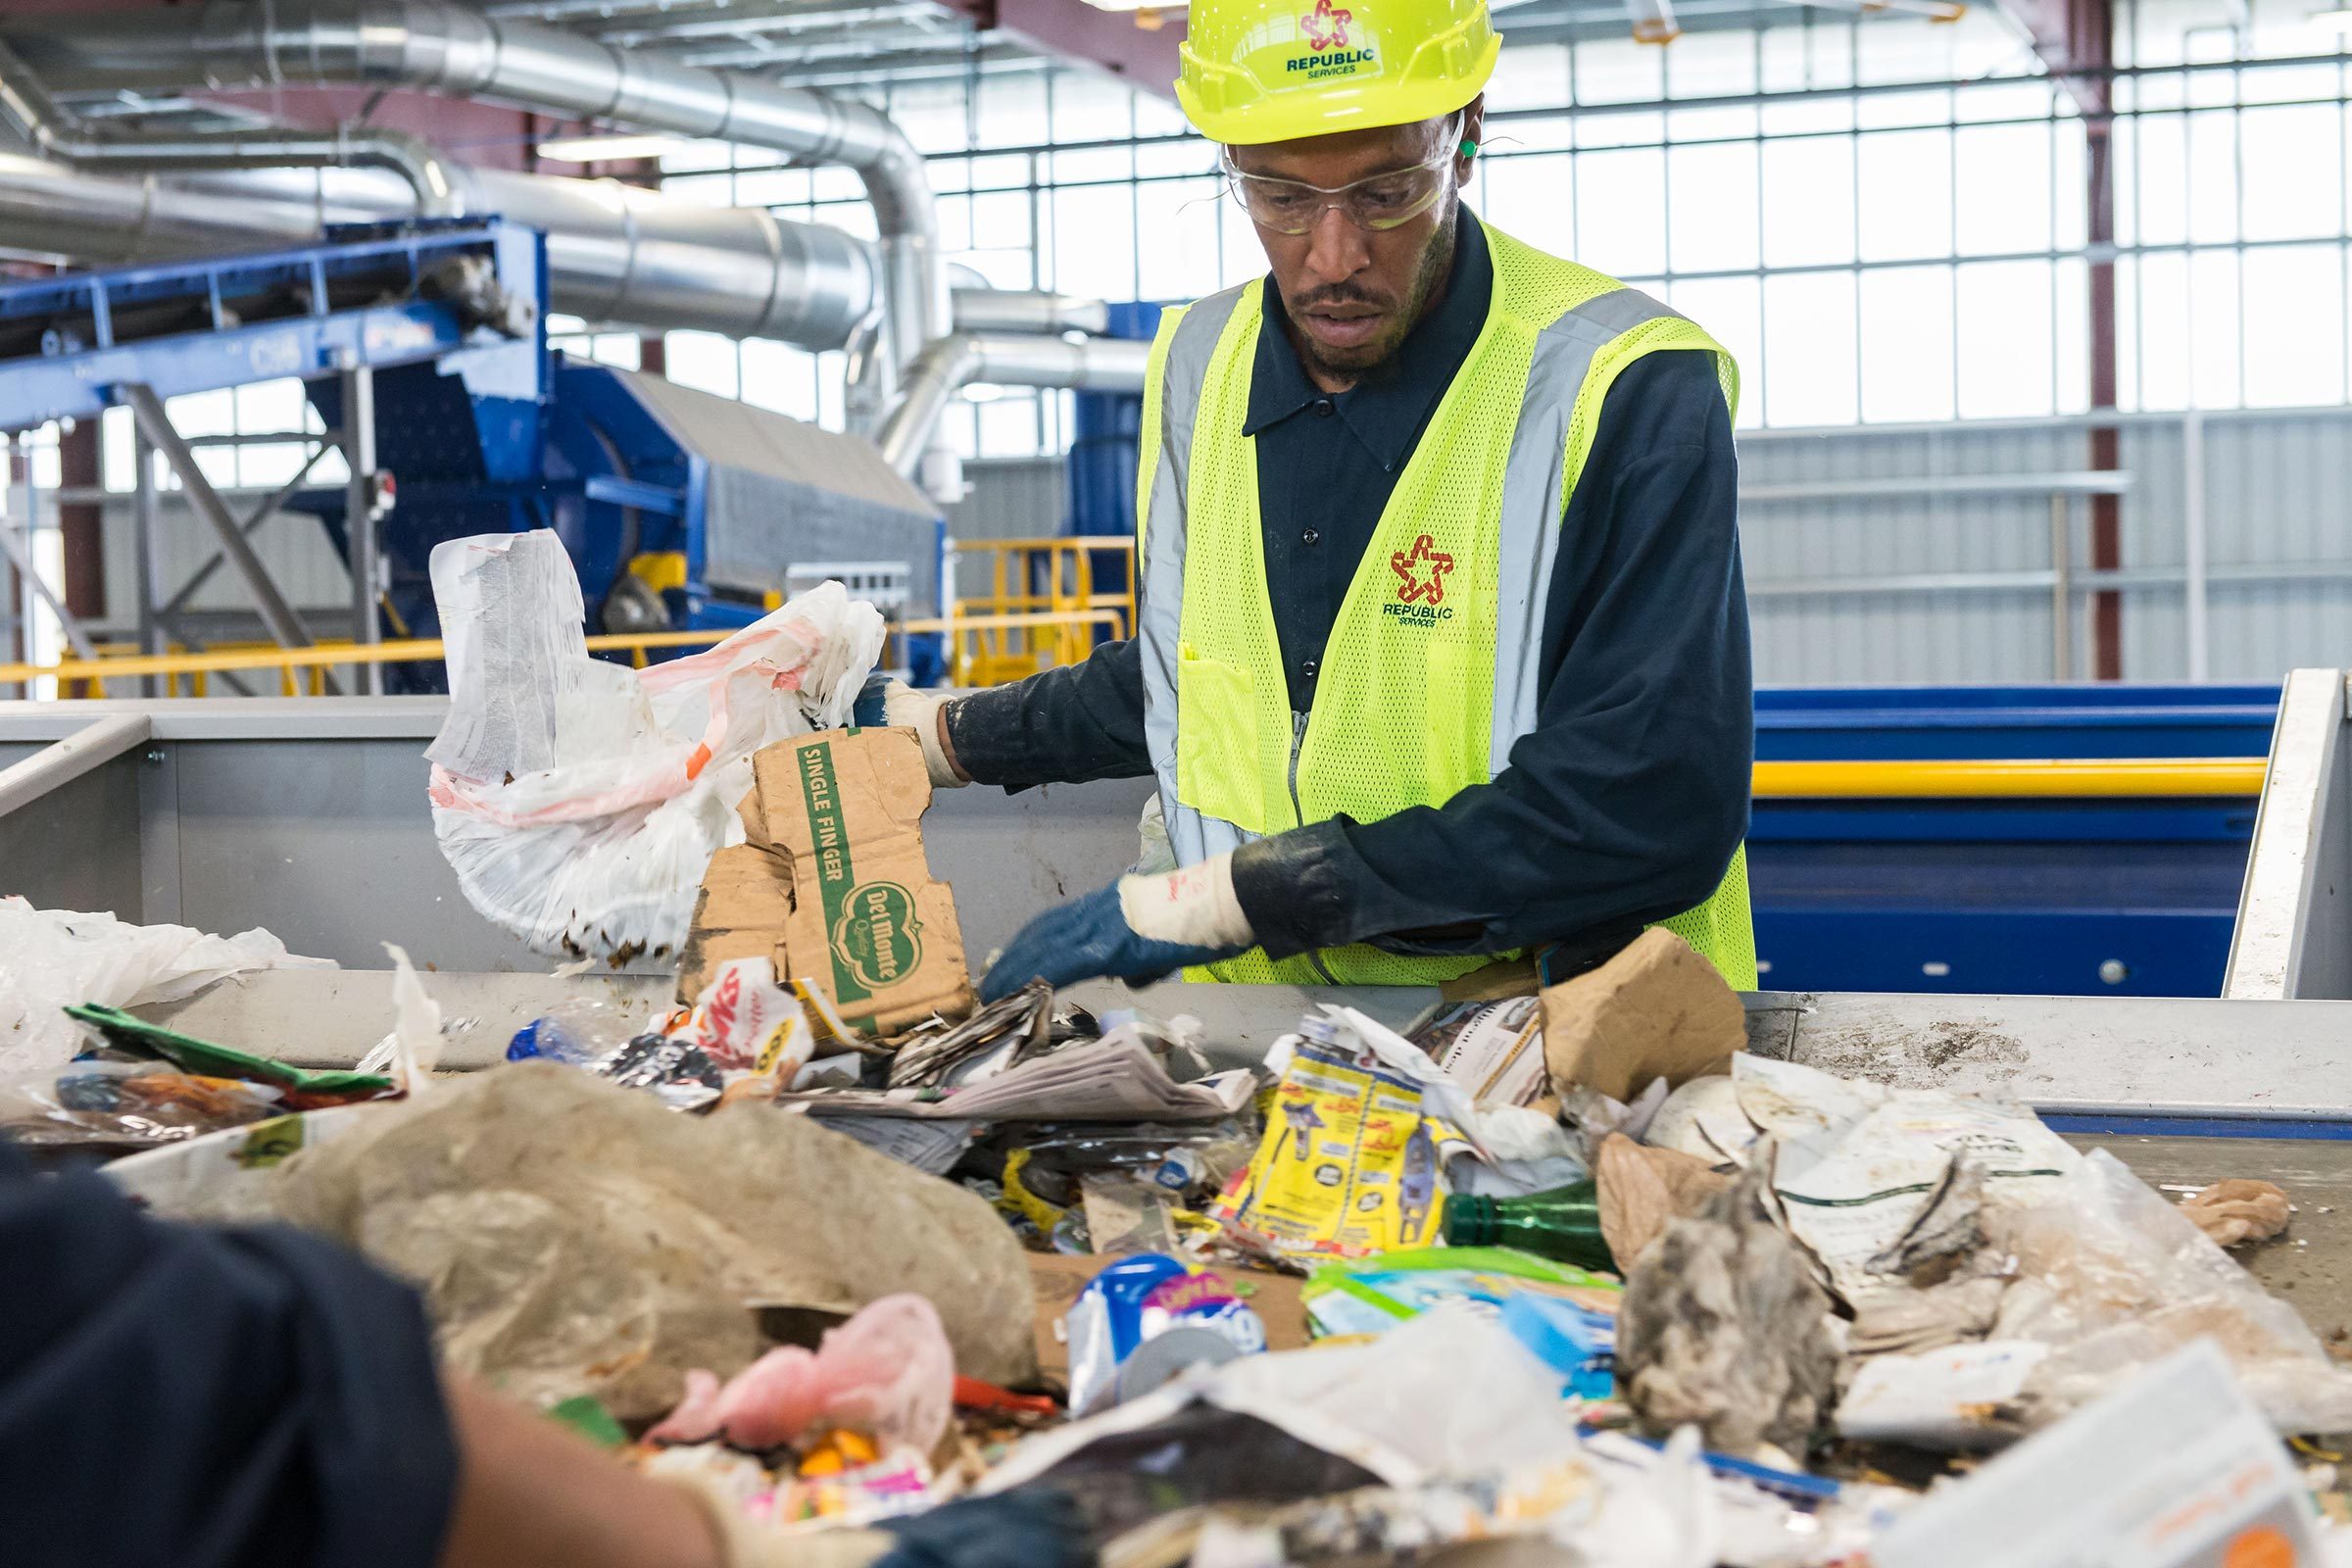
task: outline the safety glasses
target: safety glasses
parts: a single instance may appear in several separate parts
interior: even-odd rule
[[[1421,165],[1380,173],[1333,189],[1243,172],[1234,166],[1230,147],[1223,153],[1222,166],[1227,185],[1254,224],[1273,232],[1293,236],[1310,233],[1326,209],[1337,209],[1351,222],[1366,230],[1385,232],[1425,214],[1444,195],[1457,153],[1457,137],[1449,130],[1443,150]]]

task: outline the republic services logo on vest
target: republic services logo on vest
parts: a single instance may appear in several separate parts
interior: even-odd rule
[[[1415,538],[1411,550],[1392,552],[1390,564],[1398,581],[1395,598],[1381,607],[1386,617],[1410,625],[1428,625],[1453,618],[1453,608],[1445,603],[1445,578],[1455,566],[1454,557],[1437,550],[1433,536],[1424,532]]]
[[[1310,46],[1310,53],[1295,56],[1285,62],[1286,74],[1298,74],[1307,81],[1353,74],[1376,62],[1375,51],[1361,42],[1351,48],[1348,29],[1355,17],[1352,10],[1332,5],[1332,0],[1317,0],[1314,11],[1300,14],[1298,24]]]

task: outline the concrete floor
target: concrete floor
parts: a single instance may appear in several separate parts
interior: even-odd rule
[[[2082,1134],[2067,1140],[2084,1151],[2103,1147],[2160,1192],[2168,1184],[2205,1185],[2230,1176],[2271,1180],[2284,1189],[2294,1208],[2286,1232],[2273,1240],[2230,1251],[2268,1290],[2294,1305],[2335,1355],[2352,1359],[2352,1141],[2277,1140]]]

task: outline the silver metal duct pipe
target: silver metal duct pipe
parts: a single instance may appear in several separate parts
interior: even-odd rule
[[[5,44],[0,42],[0,117],[35,154],[92,172],[146,172],[307,167],[378,167],[396,172],[410,186],[417,211],[432,217],[462,217],[463,206],[452,165],[421,139],[391,129],[315,133],[288,132],[158,135],[98,135],[55,103],[42,84]]]
[[[1067,331],[1101,333],[1108,329],[1108,306],[1105,302],[1073,296],[994,289],[971,268],[951,264],[954,323],[957,332],[998,332],[1058,334]],[[879,319],[863,324],[849,340],[845,404],[846,426],[852,434],[873,435],[889,412],[891,376],[882,357]],[[951,473],[938,475],[943,490],[955,482]]]
[[[0,152],[0,231],[13,249],[93,263],[128,263],[315,239],[318,228],[310,214],[299,206],[257,202],[228,207],[217,196],[161,184],[154,178],[109,178],[85,174],[65,165],[16,153]]]
[[[819,351],[840,348],[858,323],[881,310],[884,278],[874,246],[840,229],[778,219],[762,208],[712,208],[610,179],[580,179],[456,166],[467,211],[498,216],[547,234],[552,310],[596,321],[773,338]],[[201,176],[186,183],[240,202],[254,196],[308,207],[315,224],[411,216],[415,210],[403,184],[376,172],[285,170],[250,174]]]
[[[212,2],[204,5],[78,18],[49,17],[9,24],[5,35],[51,86],[272,86],[287,83],[358,82],[503,102],[541,113],[783,150],[804,162],[848,166],[861,174],[882,237],[891,365],[905,364],[949,327],[951,307],[930,185],[922,159],[895,122],[870,108],[764,80],[749,73],[693,67],[523,21],[490,18],[444,0],[314,0],[290,5]]]
[[[456,193],[468,210],[509,218],[548,233],[552,310],[600,322],[771,337],[819,351],[848,347],[855,362],[874,353],[881,295],[880,261],[867,243],[832,228],[776,219],[760,209],[710,209],[612,181],[527,175],[452,165]],[[406,182],[382,171],[285,170],[198,176],[179,181],[91,175],[53,161],[0,152],[0,232],[25,239],[19,248],[98,265],[134,262],[313,240],[324,224],[404,217],[416,209]],[[960,287],[955,294],[956,320],[972,328],[985,321],[1030,330],[1099,327],[1108,309],[1099,301]],[[886,410],[876,402],[861,428],[870,430]],[[853,388],[875,384],[853,366]]]
[[[956,332],[1058,333],[1073,331],[1099,335],[1108,330],[1108,306],[1104,301],[1066,295],[992,289],[968,289],[958,286],[953,294],[953,319]]]
[[[902,474],[913,476],[921,466],[938,422],[954,395],[966,384],[980,382],[1108,392],[1141,393],[1151,345],[1143,341],[1101,338],[1073,341],[1055,337],[956,333],[931,344],[905,372],[901,398],[875,437],[883,457]]]
[[[466,209],[503,216],[548,233],[551,309],[600,321],[775,338],[814,349],[834,349],[879,309],[881,276],[875,253],[865,242],[835,229],[781,220],[761,209],[709,209],[612,181],[552,178],[452,166]],[[183,185],[90,175],[50,161],[0,153],[0,230],[19,248],[93,262],[139,261],[313,240],[323,224],[411,215],[416,201],[404,181],[375,171],[293,170],[201,176]]]

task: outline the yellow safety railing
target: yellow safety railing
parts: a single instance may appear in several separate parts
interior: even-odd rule
[[[1753,767],[1752,794],[1760,799],[2254,798],[2261,794],[2267,763],[2261,758],[2191,758],[2183,759],[1845,760],[1759,761]],[[299,649],[250,644],[150,656],[120,647],[101,647],[98,658],[47,664],[0,663],[0,687],[54,677],[62,697],[103,694],[103,683],[151,676],[164,678],[169,694],[206,695],[208,674],[275,670],[281,695],[321,694],[327,667],[443,659],[440,640],[405,638],[368,646],[332,642]],[[987,668],[1011,657],[990,639],[1012,633],[1078,639],[1073,658],[1083,658],[1098,634],[1124,635],[1132,625],[1128,610],[1108,606],[1055,611],[993,612],[902,621],[892,628],[894,634],[951,633],[956,640],[957,672]],[[730,634],[724,629],[593,635],[584,639],[591,652],[627,651],[641,666],[649,651],[709,646]]]
[[[155,676],[166,681],[168,695],[206,695],[206,676],[227,672],[275,671],[283,696],[323,694],[325,671],[339,665],[443,661],[446,652],[439,638],[400,638],[366,646],[348,642],[326,642],[297,649],[266,644],[216,645],[207,651],[144,655],[131,646],[102,646],[97,658],[45,663],[0,663],[0,688],[54,677],[62,696],[104,695],[105,684]],[[978,639],[1010,632],[1067,634],[1091,646],[1097,633],[1118,635],[1129,622],[1121,611],[1105,608],[1055,612],[990,612],[906,619],[891,626],[894,634],[949,633],[958,640],[960,661],[973,662]],[[626,652],[642,666],[649,651],[710,646],[732,634],[729,628],[587,636],[585,642],[590,652]]]
[[[1099,639],[1091,627],[1102,624],[1112,639],[1133,634],[1134,621],[1135,544],[1125,536],[1059,536],[959,542],[960,553],[991,555],[989,594],[959,600],[956,616],[959,627],[976,625],[981,617],[1013,614],[1070,616],[1108,612],[1116,618],[1105,621],[1069,620],[985,631],[965,642],[959,634],[956,684],[989,685],[1021,678],[1051,665],[1074,663],[1088,657]]]

